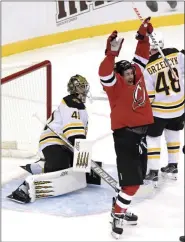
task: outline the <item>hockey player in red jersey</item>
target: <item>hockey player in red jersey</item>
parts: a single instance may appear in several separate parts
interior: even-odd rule
[[[126,212],[130,204],[132,199],[139,187],[143,182],[146,172],[147,155],[146,148],[144,144],[148,125],[153,123],[153,117],[149,99],[146,90],[144,79],[142,73],[149,59],[149,51],[150,47],[148,34],[153,33],[153,28],[150,22],[150,16],[143,23],[137,32],[136,38],[138,41],[135,53],[132,63],[128,61],[124,60],[115,63],[115,59],[119,54],[124,40],[123,38],[117,39],[117,31],[115,31],[108,37],[105,53],[106,56],[100,65],[99,70],[100,81],[108,97],[111,110],[111,127],[113,131],[113,135],[116,155],[117,157],[117,168],[119,180],[120,191],[117,197],[113,198],[115,201],[112,212],[112,235],[117,238],[123,233],[123,224],[124,220],[128,220]],[[131,218],[137,222],[137,216],[133,214]]]

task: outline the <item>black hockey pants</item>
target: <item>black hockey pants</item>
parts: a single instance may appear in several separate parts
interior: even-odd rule
[[[51,145],[46,147],[45,147],[42,152],[43,152],[46,162],[45,161],[44,171],[45,173],[50,172],[58,171],[61,170],[66,169],[72,166],[73,158],[73,153],[64,146],[58,145]]]
[[[119,181],[119,185],[121,186],[142,185],[143,183],[143,179],[145,178],[147,167],[147,151],[148,150],[143,147],[142,148],[143,153],[141,154],[140,155],[139,148],[140,143],[141,145],[141,140],[143,140],[146,144],[146,132],[147,128],[145,127],[141,133],[137,133],[133,132],[134,130],[127,128],[123,128],[115,130],[113,134],[115,149],[116,154],[117,158],[117,168]]]

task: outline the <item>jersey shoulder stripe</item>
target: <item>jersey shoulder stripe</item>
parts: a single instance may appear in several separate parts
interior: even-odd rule
[[[175,54],[179,53],[179,50],[175,48],[166,48],[161,50],[163,51],[163,52],[165,56],[172,55],[170,54]],[[147,65],[150,65],[157,60],[161,58],[161,56],[159,52],[151,56]]]
[[[66,105],[70,108],[77,108],[79,110],[85,110],[85,106],[84,103],[80,102],[82,101],[80,100],[74,95],[69,95],[65,97],[64,97],[62,101],[62,103]]]
[[[109,75],[107,76],[100,76],[100,80],[103,86],[114,86],[116,82],[116,77],[114,71]]]

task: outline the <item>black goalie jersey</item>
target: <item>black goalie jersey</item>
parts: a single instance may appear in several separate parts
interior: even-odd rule
[[[184,50],[180,51],[174,48],[166,48],[162,50],[164,54],[168,59],[172,67],[179,79],[176,81],[171,73],[171,72],[159,53],[157,53],[151,56],[145,70],[144,75],[146,86],[152,106],[153,114],[155,117],[166,118],[173,118],[181,116],[184,112]]]
[[[88,121],[88,115],[84,104],[78,99],[73,95],[69,95],[65,97],[64,97],[59,106],[52,114],[50,118],[48,119],[48,123],[52,129],[58,133],[66,138],[74,145],[74,142],[75,138],[86,138]],[[64,145],[64,142],[49,129],[46,126],[43,131],[40,138],[39,145],[39,150],[41,151],[47,146],[55,144]]]

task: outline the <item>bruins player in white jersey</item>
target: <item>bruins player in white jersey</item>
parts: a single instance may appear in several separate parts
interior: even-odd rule
[[[86,102],[86,98],[89,91],[89,85],[85,78],[79,75],[71,77],[68,84],[68,92],[71,94],[65,97],[64,97],[58,108],[53,112],[48,122],[49,126],[58,133],[62,135],[69,140],[69,142],[73,145],[76,138],[82,139],[86,139],[88,121],[88,117],[86,109],[84,103]],[[44,172],[51,172],[68,168],[72,165],[73,156],[71,151],[67,148],[62,140],[57,136],[46,126],[40,137],[39,146],[40,151],[42,151],[46,161],[44,167]]]
[[[148,153],[148,173],[145,180],[151,180],[155,181],[157,186],[158,174],[160,167],[161,138],[164,130],[164,132],[168,153],[168,162],[167,166],[160,169],[163,174],[171,173],[173,178],[177,179],[180,143],[180,130],[182,130],[184,126],[184,50],[180,51],[175,48],[164,48],[164,41],[161,33],[157,33],[155,37],[164,54],[168,59],[173,69],[178,77],[178,81],[174,78],[171,72],[153,43],[151,43],[150,50],[151,55],[144,73],[145,80],[147,89],[151,103],[154,117],[154,124],[149,126],[147,139]]]
[[[69,95],[63,98],[60,104],[56,110],[52,114],[48,121],[49,126],[58,133],[68,139],[69,142],[73,145],[76,138],[85,139],[87,134],[88,122],[88,116],[85,105],[86,100],[89,90],[89,85],[87,81],[82,75],[76,75],[71,77],[67,85],[68,89]],[[56,135],[46,126],[45,127],[40,138],[39,145],[39,149],[43,154],[45,159],[44,168],[44,173],[49,173],[58,171],[66,169],[72,167],[73,159],[73,154],[67,147],[63,141]],[[30,198],[27,192],[27,187],[25,182],[7,198],[24,203],[30,202]],[[28,169],[25,170],[29,171]]]

